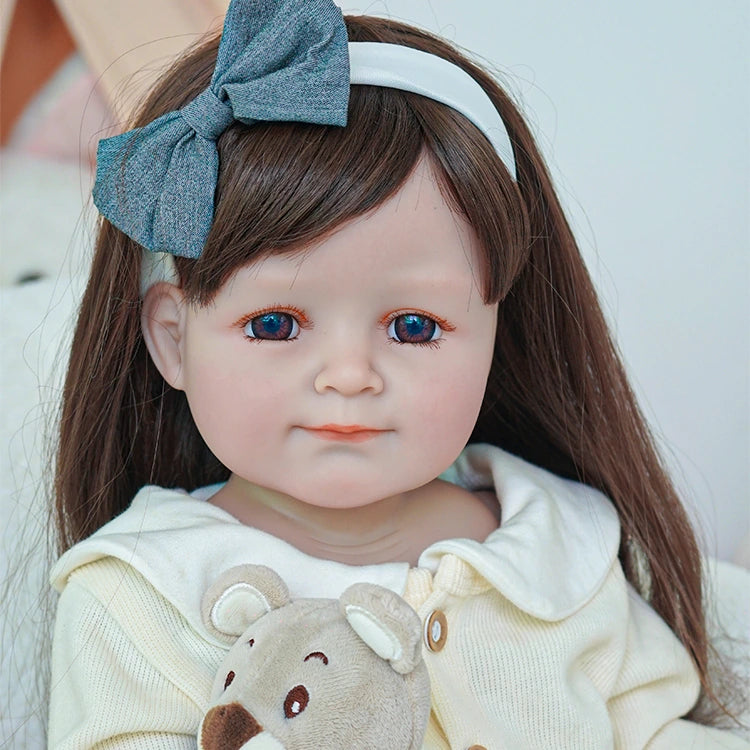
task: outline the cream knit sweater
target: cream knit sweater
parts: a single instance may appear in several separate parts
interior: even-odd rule
[[[49,748],[196,748],[195,735],[225,646],[214,639],[201,623],[200,602],[204,590],[224,570],[240,563],[263,563],[275,568],[288,583],[292,596],[337,596],[351,583],[361,580],[384,585],[403,595],[425,622],[437,611],[446,617],[441,651],[423,650],[431,679],[433,709],[424,748],[463,750],[478,745],[489,750],[539,748],[749,748],[748,743],[730,734],[680,720],[698,698],[698,680],[687,653],[668,628],[626,583],[617,559],[619,532],[615,511],[603,496],[587,487],[560,479],[495,448],[471,445],[446,477],[470,488],[494,486],[502,504],[503,524],[482,544],[467,540],[445,540],[426,550],[413,570],[404,563],[356,567],[309,557],[280,540],[244,525],[205,501],[212,488],[192,494],[152,487],[140,491],[127,511],[63,556],[52,572],[53,583],[61,593],[55,631],[49,736]]]

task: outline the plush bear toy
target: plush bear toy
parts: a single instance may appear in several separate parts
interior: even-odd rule
[[[268,567],[247,565],[227,570],[210,588],[203,600],[203,617],[208,629],[221,638],[235,641],[221,665],[213,687],[211,704],[199,728],[198,743],[201,750],[330,750],[337,749],[417,750],[421,747],[430,708],[429,674],[421,658],[421,622],[413,610],[394,592],[372,584],[356,584],[345,590],[340,600],[314,599],[290,600],[288,590],[281,578]]]

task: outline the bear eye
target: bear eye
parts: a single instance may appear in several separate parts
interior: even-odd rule
[[[284,711],[286,718],[293,718],[303,712],[307,706],[309,701],[309,694],[306,688],[302,685],[297,685],[290,690],[287,695],[284,702]]]
[[[235,671],[231,671],[227,674],[224,685],[224,690],[226,690],[230,684],[231,684],[235,677]]]

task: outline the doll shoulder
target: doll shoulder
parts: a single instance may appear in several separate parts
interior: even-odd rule
[[[493,491],[472,491],[458,485],[438,479],[419,489],[409,507],[409,526],[419,552],[442,540],[456,538],[469,539],[481,543],[500,526],[501,508]]]

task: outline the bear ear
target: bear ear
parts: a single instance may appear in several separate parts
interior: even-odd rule
[[[232,641],[238,637],[254,622],[263,615],[272,610],[283,606],[289,602],[289,592],[284,582],[276,572],[265,566],[244,565],[234,567],[226,571],[209,587],[202,600],[202,618],[207,629],[221,640]]]
[[[350,625],[364,642],[380,657],[390,662],[393,669],[400,674],[408,674],[421,662],[421,622],[414,610],[397,594],[380,586],[358,582],[345,590],[340,599],[340,608]]]

